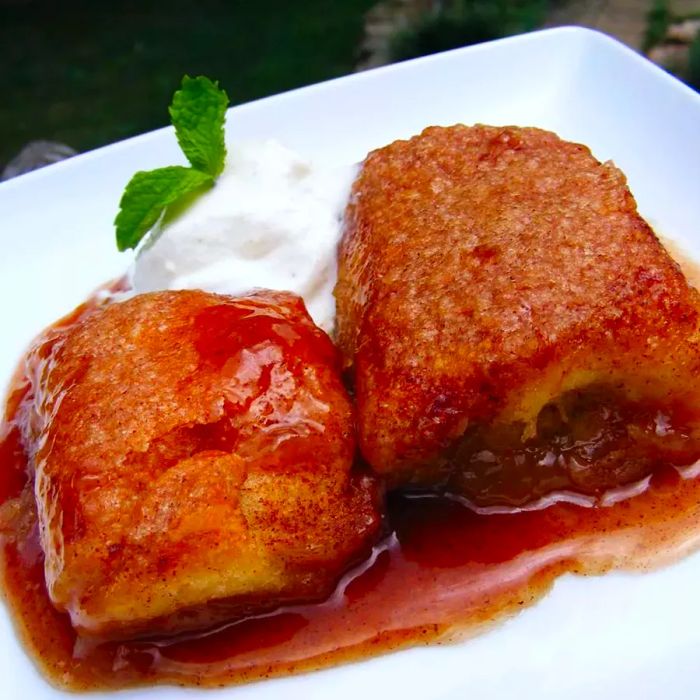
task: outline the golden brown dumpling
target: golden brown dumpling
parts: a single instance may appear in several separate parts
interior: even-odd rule
[[[345,568],[368,547],[379,523],[374,482],[351,471],[354,449],[352,408],[339,378],[337,353],[326,335],[314,326],[298,296],[267,291],[238,299],[195,291],[149,293],[99,308],[74,325],[53,332],[31,352],[29,364],[34,396],[25,431],[33,466],[47,586],[52,601],[84,634],[107,635],[177,629],[205,624],[220,617],[326,595]]]
[[[610,163],[600,164],[585,146],[560,140],[555,134],[532,128],[475,126],[426,129],[421,135],[377,150],[367,157],[353,186],[339,256],[339,279],[336,289],[339,343],[355,381],[360,449],[371,465],[392,482],[442,485],[484,505],[523,503],[552,491],[570,489],[594,494],[648,474],[660,461],[684,465],[700,456],[697,408],[700,404],[700,299],[639,214],[622,173]]]

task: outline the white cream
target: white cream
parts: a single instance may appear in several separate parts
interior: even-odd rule
[[[342,215],[357,166],[332,169],[314,165],[273,140],[259,143],[239,143],[231,147],[225,170],[211,190],[195,198],[191,204],[163,223],[140,250],[130,274],[135,293],[160,290],[197,289],[235,295],[259,288],[293,291],[302,297],[314,321],[326,331],[333,330],[335,305],[332,293],[336,278],[336,255]]]

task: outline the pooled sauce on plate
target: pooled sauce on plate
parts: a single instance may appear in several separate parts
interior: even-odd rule
[[[32,483],[15,418],[28,384],[19,373],[10,391],[5,422],[0,429],[0,543],[2,547],[2,588],[21,638],[47,676],[56,686],[79,690],[161,683],[213,686],[290,674],[372,656],[397,648],[474,634],[537,601],[547,592],[557,577],[565,573],[600,574],[615,568],[640,570],[672,561],[700,546],[700,468],[661,467],[652,476],[599,498],[595,505],[560,501],[542,509],[485,513],[448,497],[403,493],[389,495],[385,534],[368,558],[345,574],[332,596],[323,602],[286,606],[272,612],[229,622],[211,630],[168,638],[99,642],[78,637],[66,616],[53,608],[46,592]]]

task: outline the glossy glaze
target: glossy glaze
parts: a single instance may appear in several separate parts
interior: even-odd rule
[[[32,471],[47,588],[53,605],[69,614],[80,634],[103,639],[181,632],[293,601],[319,600],[327,597],[344,571],[370,549],[381,521],[373,479],[352,470],[355,448],[352,407],[339,378],[337,353],[328,336],[313,325],[299,297],[283,292],[259,292],[238,299],[196,291],[146,293],[90,312],[77,324],[64,330],[52,330],[30,350],[26,367],[32,390],[17,415]]]
[[[630,569],[646,568],[673,560],[696,546],[700,513],[700,481],[687,469],[684,478],[675,468],[660,469],[654,478],[616,495],[611,494],[595,508],[561,502],[541,510],[504,514],[478,514],[460,503],[446,498],[394,494],[388,500],[388,532],[366,561],[347,573],[333,595],[323,603],[285,607],[266,615],[231,622],[209,632],[173,638],[99,643],[80,638],[71,627],[68,615],[57,613],[48,600],[43,577],[43,556],[38,543],[33,496],[16,430],[12,426],[12,408],[22,391],[21,385],[10,406],[10,421],[5,424],[0,479],[5,524],[8,509],[14,510],[13,528],[3,530],[3,579],[9,608],[28,650],[53,684],[73,689],[116,688],[138,684],[175,683],[186,685],[219,685],[283,675],[374,655],[404,646],[431,642],[457,633],[471,635],[532,603],[546,593],[555,578],[564,572],[601,573],[615,567]]]
[[[43,554],[39,543],[32,480],[16,419],[27,385],[20,371],[13,381],[0,434],[0,538],[2,546],[2,584],[18,632],[33,659],[55,686],[76,690],[123,687],[159,683],[206,686],[243,682],[315,669],[383,653],[398,648],[476,634],[540,599],[562,573],[601,574],[613,568],[640,570],[666,564],[695,549],[700,542],[700,480],[694,467],[657,466],[654,476],[601,495],[559,494],[571,503],[550,498],[539,509],[502,512],[475,509],[455,498],[395,492],[388,499],[384,534],[368,558],[346,573],[332,595],[322,603],[286,606],[266,614],[227,622],[207,631],[177,636],[102,643],[78,636],[66,615],[52,607],[44,583]],[[197,322],[210,343],[201,351],[205,362],[218,363],[217,344],[226,345],[236,339],[215,334],[222,320],[204,315]],[[94,307],[89,303],[59,323],[59,327]]]

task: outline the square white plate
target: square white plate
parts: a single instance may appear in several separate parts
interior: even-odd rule
[[[331,164],[358,162],[372,148],[415,133],[430,124],[475,123],[538,125],[590,146],[599,160],[613,159],[627,175],[642,212],[662,234],[676,240],[689,254],[700,250],[700,96],[620,44],[591,30],[563,27],[463,49],[344,78],[233,108],[228,116],[227,139],[233,149],[238,139],[274,137],[300,152]],[[565,577],[543,602],[479,638],[462,644],[414,649],[313,674],[208,692],[206,697],[247,699],[392,697],[429,699],[494,698],[544,699],[700,698],[698,655],[700,651],[700,553],[662,571],[642,576],[615,574],[599,578]],[[25,345],[40,329],[71,309],[99,284],[124,272],[130,257],[116,253],[111,224],[123,186],[135,171],[183,162],[171,129],[163,129],[80,156],[0,186],[2,337],[0,345],[0,382],[6,383]],[[47,686],[19,645],[4,608],[0,612],[0,697],[7,700],[69,697]],[[191,697],[199,691],[163,687],[118,693],[118,697],[159,698]]]

